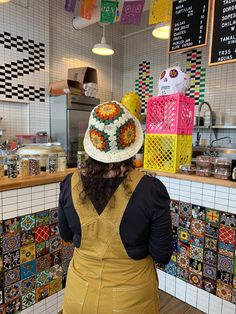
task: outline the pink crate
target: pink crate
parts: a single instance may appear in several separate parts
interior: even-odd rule
[[[147,103],[147,112],[146,129],[146,133],[153,134],[184,134],[191,135],[193,130],[194,116],[194,99],[180,94],[172,94],[174,95],[160,96],[156,96],[149,99]]]

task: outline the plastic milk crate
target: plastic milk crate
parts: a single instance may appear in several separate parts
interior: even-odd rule
[[[160,96],[156,96],[149,99],[147,105],[146,133],[153,134],[192,134],[194,117],[194,99],[180,94],[172,94],[174,95]]]
[[[178,171],[180,165],[185,164],[190,164],[192,156],[192,136],[190,135],[163,134],[145,134],[144,159],[144,169],[157,170],[174,173]]]

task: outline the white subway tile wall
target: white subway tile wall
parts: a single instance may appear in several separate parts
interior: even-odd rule
[[[30,0],[28,7],[24,7],[25,1],[16,1],[1,5],[0,16],[0,34],[1,38],[0,51],[0,78],[2,79],[0,83],[0,115],[4,118],[0,126],[6,129],[3,139],[7,139],[11,138],[18,133],[33,133],[40,130],[49,130],[49,100],[46,94],[49,78],[49,2],[42,0]]]

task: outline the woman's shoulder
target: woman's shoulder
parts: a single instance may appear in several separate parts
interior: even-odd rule
[[[63,180],[62,182],[61,180],[60,186],[60,190],[61,192],[65,189],[69,188],[71,185],[71,178],[73,174],[68,174]]]

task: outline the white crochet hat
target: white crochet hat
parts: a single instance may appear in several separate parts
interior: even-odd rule
[[[99,104],[92,111],[90,115],[89,124],[84,139],[84,148],[86,153],[95,160],[105,163],[110,163],[124,161],[134,156],[140,149],[143,143],[143,133],[140,122],[122,105],[115,101]]]

